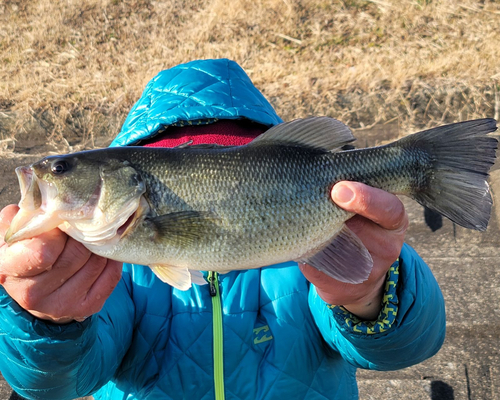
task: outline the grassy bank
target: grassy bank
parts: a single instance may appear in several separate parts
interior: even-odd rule
[[[500,31],[500,3],[492,1],[416,0],[348,0],[336,1],[314,0],[175,0],[169,1],[121,0],[0,0],[0,149],[13,149],[16,143],[10,139],[25,135],[38,135],[79,148],[95,146],[96,138],[113,137],[147,82],[160,70],[194,59],[227,57],[239,62],[285,120],[314,114],[337,117],[355,128],[396,120],[404,130],[485,116],[498,116],[500,81]]]

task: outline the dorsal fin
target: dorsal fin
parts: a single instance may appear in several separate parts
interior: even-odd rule
[[[301,146],[319,148],[329,151],[334,151],[355,140],[350,128],[338,120],[328,117],[309,117],[311,118],[298,119],[288,122],[282,123],[273,127],[251,142],[251,144],[267,142],[293,144]]]

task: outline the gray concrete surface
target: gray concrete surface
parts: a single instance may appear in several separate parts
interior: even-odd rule
[[[447,309],[447,336],[442,349],[436,356],[419,365],[399,371],[389,372],[359,371],[360,400],[500,400],[500,270],[499,266],[500,258],[500,207],[494,206],[492,218],[488,230],[483,233],[470,231],[454,225],[446,219],[442,228],[434,233],[424,224],[422,207],[410,200],[404,199],[411,221],[406,241],[415,248],[432,269],[444,293]],[[0,183],[0,207],[18,199],[18,188],[13,172],[14,167],[38,158],[32,155],[0,159],[0,170],[5,178]],[[378,126],[371,130],[356,132],[359,148],[397,137],[398,133],[394,126]],[[490,182],[494,193],[500,194],[500,170],[496,166]],[[0,400],[9,399],[11,388],[0,378]]]

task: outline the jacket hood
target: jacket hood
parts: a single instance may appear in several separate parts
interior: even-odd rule
[[[282,121],[271,105],[253,84],[248,76],[236,62],[226,59],[198,60],[176,66],[161,72],[149,82],[140,98],[131,110],[119,134],[112,142],[110,146],[122,146],[129,145],[153,136],[167,126],[181,126],[187,124],[206,124],[221,119],[240,119],[244,118],[266,126],[274,126]]]

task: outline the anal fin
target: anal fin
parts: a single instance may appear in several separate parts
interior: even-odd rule
[[[360,239],[345,225],[340,231],[332,240],[328,245],[312,256],[307,256],[300,261],[310,265],[329,276],[339,281],[354,284],[358,284],[367,280],[371,272],[373,265],[372,257]]]

